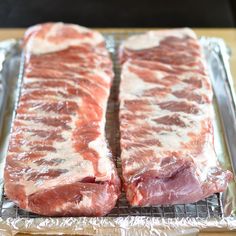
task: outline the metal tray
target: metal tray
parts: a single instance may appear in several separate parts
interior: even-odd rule
[[[215,147],[217,155],[221,163],[224,168],[233,169],[234,173],[236,169],[236,146],[233,144],[236,139],[236,129],[235,104],[232,81],[228,62],[229,52],[222,39],[206,38],[202,37],[200,40],[203,48],[213,85],[215,98],[215,108],[216,118],[214,123],[215,139]],[[215,194],[208,198],[193,204],[188,204],[145,207],[130,207],[127,202],[123,193],[116,206],[105,218],[107,223],[117,220],[121,223],[130,219],[130,226],[135,224],[129,217],[134,215],[136,220],[143,217],[150,217],[156,219],[156,223],[163,220],[167,222],[172,218],[171,225],[174,227],[178,219],[182,219],[183,223],[194,222],[204,222],[204,227],[214,219],[218,223],[225,219],[226,216],[230,218],[234,216],[236,201],[232,193],[236,190],[234,181],[229,186],[225,194]],[[19,41],[9,41],[8,50],[4,55],[4,61],[2,71],[2,75],[7,86],[6,95],[6,99],[7,109],[3,118],[3,136],[0,145],[1,151],[0,184],[0,194],[2,195],[0,203],[0,225],[13,226],[19,230],[28,231],[30,228],[25,222],[31,221],[31,229],[37,228],[37,224],[46,222],[49,218],[30,213],[19,208],[12,202],[5,197],[3,189],[3,171],[11,124],[15,111],[14,107],[17,103],[17,99],[20,92],[20,82],[22,78],[23,59],[21,61],[21,51],[19,47]],[[107,137],[119,172],[121,171],[120,157],[119,134],[118,109],[118,95],[120,76],[120,67],[117,58],[117,50],[120,42],[133,33],[108,33],[104,34],[106,39],[107,47],[111,54],[114,65],[115,76],[108,104],[106,130]],[[50,218],[52,220],[51,225],[44,224],[46,230],[53,227],[57,223],[65,223],[68,219],[72,219],[77,225],[82,222],[86,225],[90,222],[92,218],[85,217],[71,218],[62,218]],[[96,218],[96,224],[104,222],[104,218]]]
[[[10,40],[8,40],[0,42],[0,138],[2,134],[2,132],[3,118],[6,105],[7,97],[8,97],[9,81],[5,78],[11,77],[10,73],[12,72],[8,70],[7,70],[5,61],[10,58],[8,57],[13,55],[11,54],[15,52],[17,46],[17,41],[13,39]]]

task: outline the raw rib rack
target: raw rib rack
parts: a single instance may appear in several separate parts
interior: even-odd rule
[[[211,218],[212,217],[223,217],[223,209],[221,200],[222,198],[221,194],[215,194],[206,199],[193,204],[187,204],[145,207],[130,207],[123,192],[121,197],[118,201],[116,207],[106,216],[109,217],[142,216],[173,218],[178,217],[182,218],[189,217]],[[108,33],[104,34],[107,43],[107,47],[111,54],[114,65],[115,75],[108,104],[106,130],[106,134],[118,169],[119,175],[121,171],[119,137],[119,131],[118,110],[119,106],[118,102],[118,98],[120,74],[120,67],[117,58],[117,48],[121,41],[134,33],[130,32],[131,33]],[[27,212],[19,208],[11,201],[6,198],[3,193],[0,205],[0,214],[3,219],[11,217],[14,218],[37,218],[42,216]]]

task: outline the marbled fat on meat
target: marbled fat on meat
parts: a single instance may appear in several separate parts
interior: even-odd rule
[[[105,117],[108,98],[113,77],[112,64],[102,36],[100,33],[76,25],[59,23],[46,23],[29,28],[26,32],[24,40],[25,62],[23,83],[16,117],[13,124],[5,170],[5,191],[8,197],[25,210],[44,215],[53,216],[101,216],[107,214],[115,205],[120,193],[120,182],[105,137]]]
[[[218,163],[214,149],[213,134],[213,120],[212,89],[205,65],[200,45],[193,31],[187,28],[183,29],[151,31],[144,34],[132,36],[125,41],[120,48],[120,59],[122,66],[120,92],[120,116],[121,150],[122,169],[126,196],[132,206],[144,206],[160,204],[174,204],[191,203],[205,198],[217,192],[223,192],[232,178],[231,172],[222,170]]]

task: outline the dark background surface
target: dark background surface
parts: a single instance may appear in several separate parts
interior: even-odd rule
[[[75,23],[91,27],[181,27],[185,26],[194,27],[235,27],[236,23],[235,9],[236,5],[236,0],[139,0],[120,0],[116,1],[108,0],[0,0],[0,27],[26,27],[38,23],[50,21],[61,21]]]

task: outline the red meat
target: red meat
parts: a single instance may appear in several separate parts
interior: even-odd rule
[[[178,29],[174,30],[150,31],[144,34],[132,36],[121,45],[120,52],[120,59],[122,66],[120,92],[120,120],[122,169],[127,199],[132,206],[144,206],[160,204],[173,204],[192,203],[205,198],[217,192],[225,191],[227,184],[232,178],[232,173],[221,169],[216,157],[213,140],[213,123],[214,115],[212,101],[212,89],[205,65],[200,45],[195,34],[189,29]]]
[[[17,203],[20,208],[43,215],[52,216],[102,216],[107,214],[115,205],[120,193],[120,183],[105,136],[105,117],[107,103],[113,76],[112,64],[102,36],[97,32],[75,25],[56,23],[50,23],[35,26],[27,30],[24,42],[25,60],[24,75],[21,94],[11,136],[5,171],[5,190],[7,197]]]

